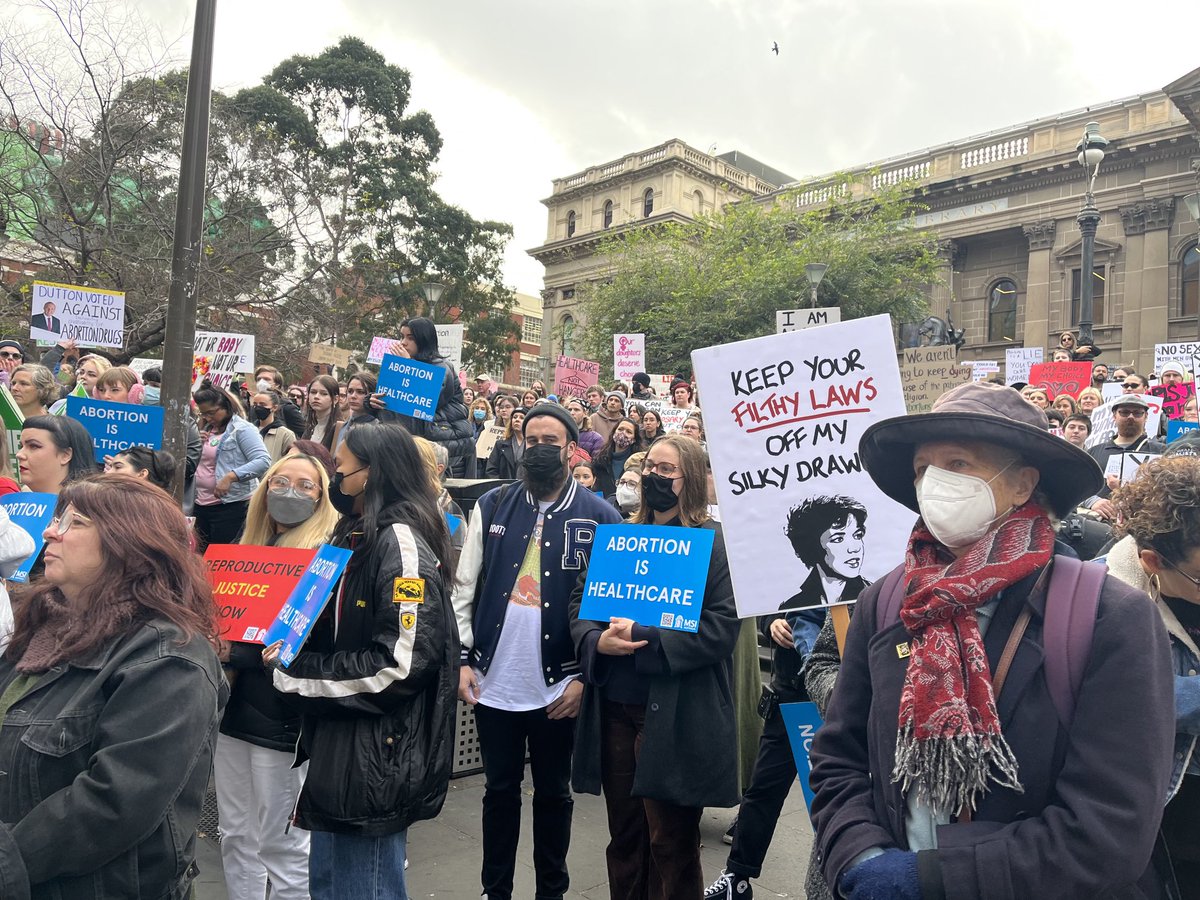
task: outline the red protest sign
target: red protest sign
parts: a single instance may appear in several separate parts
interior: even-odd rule
[[[1058,394],[1065,393],[1076,399],[1080,392],[1091,384],[1092,365],[1089,361],[1081,362],[1050,362],[1034,364],[1030,369],[1028,384],[1045,389],[1050,400],[1054,399]]]
[[[554,391],[562,399],[569,397],[582,398],[588,387],[597,383],[599,379],[599,363],[560,355],[555,366]]]
[[[1148,393],[1162,399],[1163,414],[1169,419],[1176,419],[1182,416],[1187,402],[1196,395],[1195,382],[1182,382],[1171,385],[1157,385],[1149,388]]]
[[[225,640],[259,643],[268,626],[274,621],[316,553],[316,549],[279,548],[244,545],[209,545],[204,557],[218,612],[219,635]]]

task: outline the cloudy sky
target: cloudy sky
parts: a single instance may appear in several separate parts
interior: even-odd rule
[[[510,221],[516,228],[505,271],[516,290],[537,294],[543,271],[524,251],[545,241],[550,180],[677,137],[700,149],[740,150],[798,178],[833,171],[1104,101],[1154,91],[1200,64],[1187,5],[1173,0],[1145,0],[1133,5],[1107,0],[511,0],[219,0],[214,82],[220,89],[251,85],[290,54],[316,54],[345,34],[360,36],[413,75],[413,107],[430,110],[446,142],[439,165],[442,195],[479,217]],[[182,0],[123,0],[181,39],[180,53],[188,54],[193,3]]]

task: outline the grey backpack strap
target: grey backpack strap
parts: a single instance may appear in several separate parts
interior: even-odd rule
[[[1085,562],[1059,555],[1054,558],[1046,601],[1043,640],[1045,656],[1044,668],[1048,692],[1064,727],[1070,726],[1090,654],[1099,599],[1107,573],[1107,567],[1101,563]]]

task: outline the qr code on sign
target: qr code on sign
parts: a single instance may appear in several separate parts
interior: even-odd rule
[[[661,614],[660,623],[660,627],[664,627],[669,628],[673,626],[674,622],[674,618],[673,613],[665,612]]]

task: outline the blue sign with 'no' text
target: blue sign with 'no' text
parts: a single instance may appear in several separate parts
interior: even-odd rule
[[[385,355],[382,360],[377,390],[385,396],[387,410],[415,418],[432,421],[436,411],[437,403],[447,371],[440,366],[394,355]]]
[[[810,756],[813,737],[823,722],[815,703],[809,702],[779,704],[779,711],[783,719],[793,754],[800,783],[810,814],[814,795],[809,783],[811,768]]]
[[[17,492],[0,497],[0,506],[4,507],[12,522],[27,532],[34,541],[34,549],[31,555],[24,560],[8,581],[27,583],[31,567],[41,552],[44,542],[43,533],[54,515],[58,498],[55,494],[45,493]]]
[[[143,446],[158,450],[162,445],[164,421],[164,411],[162,407],[112,402],[70,395],[67,399],[66,415],[80,422],[87,430],[93,441],[97,461],[103,462],[104,458],[116,454],[133,446]]]
[[[1184,435],[1196,430],[1200,428],[1200,423],[1187,422],[1180,419],[1173,419],[1168,421],[1167,425],[1166,434],[1167,443],[1171,443]]]
[[[295,658],[329,599],[333,586],[344,570],[352,554],[351,550],[326,544],[321,546],[277,616],[267,629],[262,643],[268,647],[277,641],[284,641],[278,657],[284,667],[289,666]]]
[[[715,532],[710,529],[647,525],[599,525],[596,530],[580,614],[583,619],[606,622],[612,617],[629,618],[638,624],[695,633],[698,629]]]

